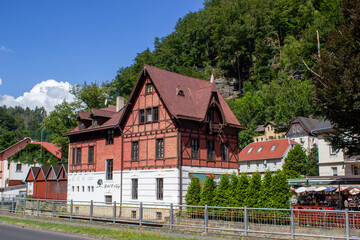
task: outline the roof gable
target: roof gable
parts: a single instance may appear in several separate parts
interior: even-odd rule
[[[29,171],[25,179],[25,182],[29,182],[27,181],[31,182],[35,180],[38,173],[40,169],[40,167],[30,167]]]
[[[122,124],[125,120],[124,119],[130,111],[131,107],[130,105],[134,102],[140,90],[140,87],[148,75],[149,77],[169,113],[175,118],[188,119],[198,121],[204,121],[206,116],[211,98],[213,93],[217,96],[220,108],[221,108],[224,116],[225,122],[234,127],[243,128],[238,121],[216,88],[215,84],[202,80],[185,76],[147,65],[145,65],[142,70],[128,101],[129,103],[124,113]],[[183,91],[183,95],[178,95],[179,88]]]
[[[33,141],[29,138],[24,138],[24,139],[12,145],[4,150],[0,152],[0,159],[3,160],[4,160],[10,157],[16,153],[22,150],[27,144],[32,142]]]
[[[239,155],[239,161],[264,160],[267,159],[275,159],[282,158],[287,151],[288,148],[292,145],[298,144],[294,141],[289,139],[279,139],[277,140],[272,140],[260,142],[257,142],[251,143],[242,150]],[[273,146],[276,145],[275,147]],[[260,151],[258,150],[261,149]]]
[[[39,168],[41,169],[40,170],[38,174],[37,175],[36,180],[39,181],[46,180],[48,174],[50,169],[50,166],[43,166]]]

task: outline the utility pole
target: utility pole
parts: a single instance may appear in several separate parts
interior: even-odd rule
[[[43,135],[43,121],[44,117],[43,113],[44,115],[44,110],[42,110],[41,113],[42,120],[41,129],[41,148],[40,155],[40,159],[42,159],[42,149]]]

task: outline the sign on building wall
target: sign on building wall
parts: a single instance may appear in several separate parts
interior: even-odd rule
[[[33,182],[28,182],[27,185],[27,195],[33,195],[33,189],[34,185]]]

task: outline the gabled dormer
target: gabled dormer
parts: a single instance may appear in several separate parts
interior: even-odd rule
[[[207,127],[209,134],[217,134],[222,131],[223,128],[226,124],[226,120],[221,106],[219,100],[217,93],[217,92],[213,91],[211,95],[211,96],[208,107],[206,116],[204,122],[208,123],[207,124]]]

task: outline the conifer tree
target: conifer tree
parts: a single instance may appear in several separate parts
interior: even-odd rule
[[[252,176],[249,181],[249,184],[246,192],[245,205],[245,206],[250,207],[258,207],[259,205],[258,206],[260,196],[261,184],[261,174],[260,176],[259,172],[254,172]]]
[[[228,204],[230,196],[228,195],[229,193],[230,184],[229,179],[229,175],[227,174],[223,174],[220,180],[219,186],[215,189],[215,192],[213,202],[215,206],[228,206]]]
[[[238,202],[236,196],[237,191],[237,187],[239,180],[239,179],[235,173],[230,176],[230,185],[228,190],[228,194],[229,198],[228,199],[227,206],[231,207],[235,207],[238,206]]]
[[[316,144],[314,143],[308,156],[307,157],[307,171],[306,175],[309,176],[319,176],[319,171],[318,160],[319,162],[318,155],[318,148]]]
[[[185,196],[185,200],[187,205],[199,205],[200,201],[200,194],[201,190],[200,183],[198,178],[192,178],[189,186],[187,190],[187,192]]]
[[[283,166],[283,170],[287,178],[299,178],[301,174],[302,175],[306,175],[306,170],[307,172],[306,165],[306,160],[307,158],[305,152],[300,145],[296,145],[290,150],[286,158],[285,157],[285,162]]]
[[[245,201],[247,190],[249,183],[249,178],[247,174],[245,173],[241,173],[241,175],[240,175],[236,189],[236,193],[234,197],[236,198],[236,206],[242,207],[245,206]]]
[[[206,177],[206,179],[202,190],[200,196],[200,205],[205,206],[203,205],[214,206],[213,202],[216,186],[216,184],[213,177]]]
[[[272,198],[271,191],[272,177],[272,172],[269,171],[271,170],[267,170],[264,175],[261,186],[260,196],[259,207],[266,208],[272,207]]]
[[[274,175],[271,182],[271,189],[272,203],[272,207],[277,208],[288,208],[289,206],[289,199],[291,195],[288,183],[287,184],[287,179],[284,171],[282,171],[278,170]]]

